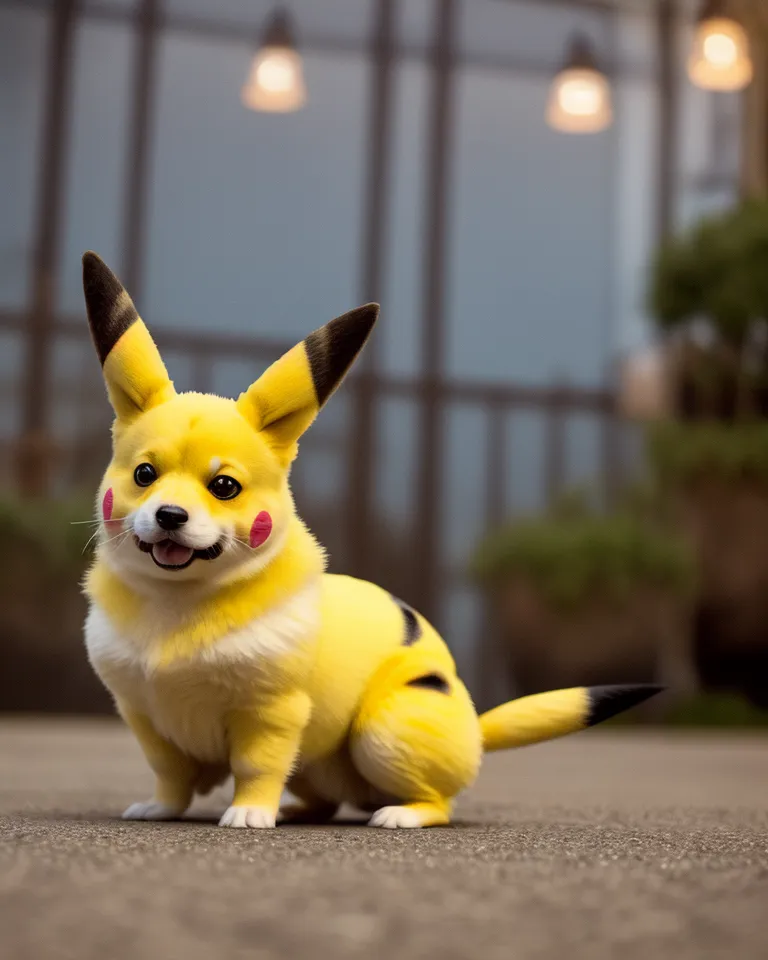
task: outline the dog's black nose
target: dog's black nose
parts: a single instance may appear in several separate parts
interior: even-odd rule
[[[179,506],[171,505],[159,507],[156,512],[156,519],[159,526],[165,530],[174,530],[178,528],[188,521],[189,517],[188,512]]]

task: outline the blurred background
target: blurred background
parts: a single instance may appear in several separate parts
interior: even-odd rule
[[[80,256],[93,248],[118,272],[161,347],[177,387],[236,395],[305,333],[365,300],[381,301],[382,320],[360,363],[304,440],[293,477],[298,509],[329,550],[331,569],[376,580],[429,615],[444,633],[480,707],[517,693],[580,683],[662,680],[673,691],[650,721],[764,724],[768,697],[768,162],[768,9],[763,0],[299,0],[280,8],[265,0],[0,0],[0,607],[0,710],[84,713],[112,709],[87,665],[80,632],[85,608],[77,586],[90,557],[86,520],[109,453],[110,413],[83,311]]]

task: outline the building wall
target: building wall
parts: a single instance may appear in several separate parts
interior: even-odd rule
[[[613,15],[567,5],[464,0],[459,9],[458,63],[454,83],[446,305],[446,374],[463,380],[544,384],[555,379],[589,387],[604,383],[616,354],[648,337],[643,301],[646,265],[654,240],[657,97],[654,79],[654,29],[650,15],[636,6]],[[294,116],[268,116],[245,111],[239,99],[260,23],[272,5],[265,0],[167,0],[168,16],[249,25],[235,36],[203,37],[198,30],[167,29],[159,42],[156,103],[153,113],[147,228],[137,301],[149,325],[294,338],[359,302],[369,68],[363,51],[374,8],[370,0],[302,0],[291,5],[304,41],[309,106]],[[66,204],[55,306],[63,315],[82,315],[79,260],[83,249],[95,248],[119,271],[135,31],[103,12],[136,8],[135,0],[88,3],[77,27],[73,112],[67,153]],[[384,372],[417,377],[420,371],[425,170],[431,81],[425,56],[435,22],[433,0],[402,0],[397,27],[402,52],[395,74],[391,182],[380,344]],[[0,167],[4,213],[0,218],[0,309],[23,309],[28,297],[48,18],[44,4],[0,4]],[[481,413],[468,405],[447,410],[442,550],[447,565],[461,568],[485,524],[483,474],[488,442]],[[603,134],[581,137],[558,135],[543,123],[548,87],[573,29],[586,31],[604,60],[620,65],[614,84],[615,124]],[[414,492],[418,441],[416,409],[410,401],[391,399],[378,408],[377,510],[394,529],[418,529]],[[343,392],[332,401],[317,429],[329,442],[307,451],[298,476],[303,494],[317,504],[337,502],[344,480],[343,440],[350,409]],[[543,420],[535,411],[509,418],[508,510],[521,513],[542,507]],[[570,422],[566,442],[569,480],[589,481],[598,469],[599,425],[583,416]],[[4,386],[0,430],[8,440],[18,424],[12,389],[19,367],[18,344],[3,334],[0,370]],[[471,593],[456,588],[447,599],[444,617],[458,643],[477,614]],[[56,372],[63,384],[94,366],[88,347],[57,347]],[[216,366],[213,388],[235,394],[260,371],[233,361]],[[61,434],[77,428],[79,415],[62,394],[54,424]],[[194,372],[179,358],[169,359],[180,386],[190,386]],[[681,165],[698,133],[685,127]]]

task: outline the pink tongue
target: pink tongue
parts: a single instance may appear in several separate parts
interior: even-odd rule
[[[182,565],[189,561],[193,554],[193,549],[169,540],[165,540],[154,544],[152,548],[153,557],[158,563],[169,566],[173,566]]]

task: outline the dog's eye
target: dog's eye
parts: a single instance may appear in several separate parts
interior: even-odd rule
[[[208,486],[208,490],[217,498],[223,500],[227,500],[235,498],[242,490],[240,483],[230,476],[223,475],[219,475],[212,480]]]
[[[149,463],[144,462],[138,465],[134,472],[134,479],[137,485],[144,487],[151,485],[157,478],[157,474],[155,468]]]

